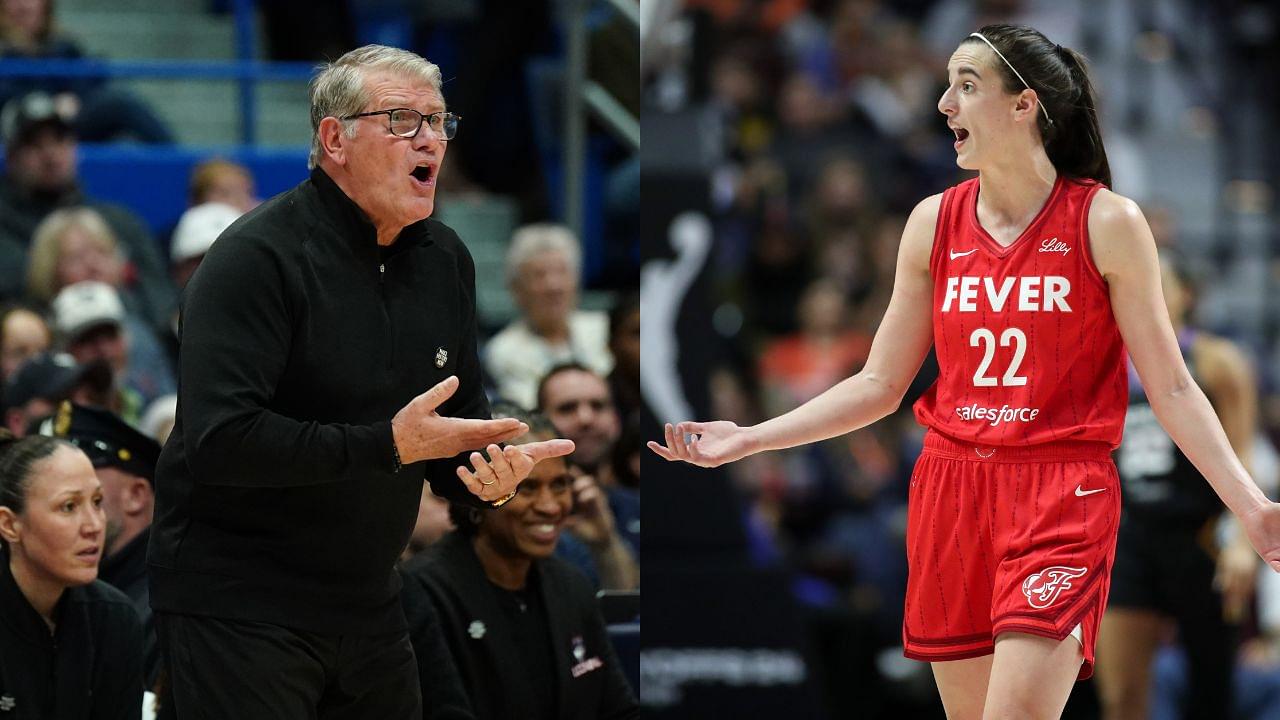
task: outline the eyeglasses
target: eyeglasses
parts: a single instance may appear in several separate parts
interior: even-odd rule
[[[407,108],[395,108],[386,110],[366,112],[340,118],[346,120],[375,115],[387,115],[389,131],[398,137],[409,138],[416,137],[424,123],[431,129],[438,139],[448,141],[455,137],[460,116],[449,112],[440,112],[424,115],[415,110]]]

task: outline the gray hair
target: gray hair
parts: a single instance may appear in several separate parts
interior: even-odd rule
[[[505,275],[508,286],[514,285],[523,264],[535,256],[547,252],[558,252],[564,255],[569,263],[573,277],[579,277],[581,265],[581,250],[577,239],[570,229],[563,225],[551,223],[535,223],[522,226],[513,233],[506,257]]]
[[[310,117],[313,136],[307,168],[315,168],[321,156],[321,150],[318,129],[320,122],[326,117],[342,118],[359,113],[372,100],[364,83],[369,73],[381,71],[426,83],[443,99],[441,73],[439,67],[414,52],[382,45],[367,45],[348,52],[335,61],[318,66],[318,73],[310,83]],[[351,123],[344,122],[346,137],[355,136],[355,126]]]

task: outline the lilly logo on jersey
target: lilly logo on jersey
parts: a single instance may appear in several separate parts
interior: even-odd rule
[[[1039,252],[1047,252],[1060,253],[1065,256],[1070,251],[1070,246],[1058,240],[1058,237],[1043,240]]]
[[[1016,302],[1016,310],[1024,312],[1049,311],[1072,312],[1067,300],[1071,287],[1069,278],[1058,276],[1008,276],[997,282],[993,277],[963,276],[948,276],[941,312],[950,312],[954,306],[958,312],[974,312],[988,308],[993,312],[1001,312],[1009,303],[1011,311]],[[1015,295],[1016,301],[1011,302]]]
[[[1071,580],[1082,576],[1087,572],[1087,568],[1074,568],[1066,566],[1052,566],[1031,574],[1023,581],[1022,590],[1031,606],[1038,609],[1046,608],[1053,604],[1063,591],[1072,587]]]

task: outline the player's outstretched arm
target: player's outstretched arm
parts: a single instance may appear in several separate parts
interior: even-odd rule
[[[650,441],[648,447],[667,460],[688,462],[705,467],[714,467],[758,452],[792,447],[841,435],[865,426],[895,411],[920,367],[932,343],[932,282],[928,267],[941,196],[936,194],[918,204],[908,219],[899,250],[894,287],[889,306],[875,336],[866,366],[858,373],[788,413],[748,428],[725,421],[700,423],[686,422],[665,426],[665,445]]]
[[[1112,310],[1124,341],[1158,420],[1182,451],[1208,481],[1227,507],[1238,517],[1256,551],[1274,568],[1280,572],[1280,506],[1267,500],[1239,460],[1209,400],[1193,380],[1182,357],[1163,299],[1156,247],[1150,229],[1135,202],[1104,189],[1096,195],[1088,217],[1090,244],[1097,267],[1109,285]]]

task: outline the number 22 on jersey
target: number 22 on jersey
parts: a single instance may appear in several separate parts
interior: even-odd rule
[[[1020,328],[1008,327],[1000,334],[999,343],[1000,347],[1008,347],[1012,344],[1014,348],[1012,359],[1001,378],[990,377],[986,375],[992,363],[995,354],[996,338],[993,332],[986,328],[976,328],[970,336],[969,342],[971,347],[983,346],[983,357],[973,377],[973,384],[978,387],[993,387],[998,385],[1011,386],[1022,386],[1027,384],[1027,377],[1017,375],[1026,353],[1027,343],[1026,335]]]

